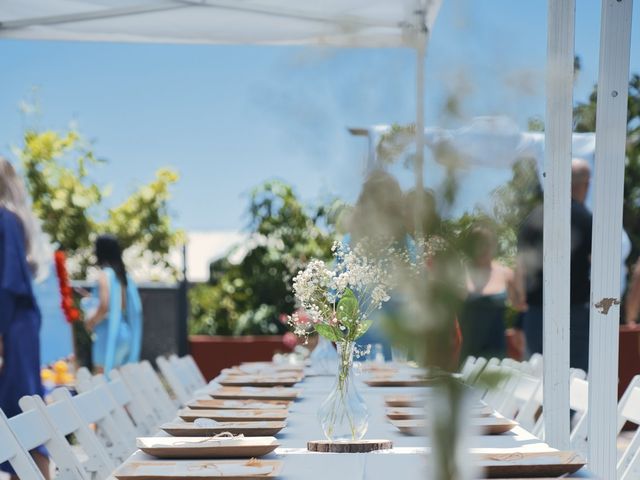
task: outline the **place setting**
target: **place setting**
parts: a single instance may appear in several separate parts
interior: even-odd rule
[[[186,408],[178,411],[178,417],[186,421],[191,422],[201,418],[211,419],[216,421],[239,422],[272,421],[285,421],[289,413],[286,409],[216,409],[192,409]]]

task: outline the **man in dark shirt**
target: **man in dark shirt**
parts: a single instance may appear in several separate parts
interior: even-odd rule
[[[571,244],[570,297],[570,364],[572,368],[588,369],[590,276],[590,267],[592,232],[592,216],[584,204],[590,183],[590,167],[586,161],[575,158],[572,162]],[[525,334],[528,353],[542,353],[543,340],[542,323],[543,287],[542,277],[543,255],[543,205],[538,205],[525,220],[518,235],[518,264],[524,283],[526,298],[526,310],[523,316],[522,326]]]

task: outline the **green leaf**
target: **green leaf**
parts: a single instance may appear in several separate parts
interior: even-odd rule
[[[340,331],[334,327],[324,324],[316,324],[315,327],[316,332],[331,341],[337,342],[342,340],[342,336],[338,333]]]
[[[343,324],[350,327],[354,326],[358,319],[359,313],[359,303],[353,292],[347,288],[344,294],[338,303],[336,314],[338,320]]]
[[[362,321],[360,325],[358,327],[356,334],[356,339],[360,338],[360,337],[366,333],[371,326],[373,322],[373,321],[369,319],[365,319],[367,320]]]

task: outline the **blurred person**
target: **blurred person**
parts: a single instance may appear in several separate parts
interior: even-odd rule
[[[637,326],[638,316],[640,312],[640,260],[638,260],[633,267],[631,278],[625,301],[625,323],[629,326]]]
[[[488,358],[495,357],[502,358],[506,357],[506,343],[505,336],[507,304],[515,305],[517,301],[513,271],[495,259],[498,243],[495,231],[489,225],[479,224],[471,228],[467,240],[469,247],[469,258],[467,262],[465,276],[467,295],[463,305],[459,320],[463,339],[461,359],[470,355]]]
[[[41,315],[32,289],[32,279],[37,269],[35,249],[37,241],[37,225],[28,204],[26,191],[22,182],[9,162],[0,156],[0,407],[9,418],[22,412],[17,401],[25,395],[44,395],[40,375],[40,346],[39,333],[41,325]],[[46,480],[50,477],[47,453],[42,446],[30,452]],[[8,462],[0,465],[0,469],[17,478]]]
[[[347,227],[350,234],[350,241],[354,246],[365,239],[400,244],[405,240],[406,231],[404,221],[404,198],[398,181],[390,174],[383,170],[379,169],[371,172],[363,184],[361,192],[351,212]]]
[[[586,207],[585,202],[590,183],[591,170],[587,161],[580,159],[572,159],[571,197],[571,241],[570,304],[570,367],[588,370],[590,277],[592,232],[592,215]],[[537,205],[526,219],[518,235],[518,295],[524,310],[522,324],[525,335],[528,354],[543,353],[543,323],[542,319],[543,291],[543,205]]]
[[[366,241],[368,247],[385,249],[388,245],[405,246],[406,236],[404,217],[404,200],[402,191],[398,182],[392,175],[380,168],[371,172],[365,181],[355,205],[351,210],[347,225],[348,233],[343,241],[350,243],[354,247],[361,242]],[[384,356],[387,360],[392,358],[392,351],[388,337],[383,330],[382,321],[374,321],[369,329],[358,341],[362,344],[381,344]],[[393,321],[399,310],[397,302],[392,294],[391,300],[383,305],[382,309],[374,315]]]
[[[440,224],[441,220],[437,212],[437,206],[435,197],[433,191],[425,188],[420,196],[415,189],[410,189],[404,196],[404,211],[405,227],[408,235],[415,238],[417,234],[416,221],[418,218],[421,222],[422,234],[426,237],[436,232]]]
[[[100,271],[98,275],[98,308],[86,318],[86,326],[89,331],[94,333],[94,342],[92,350],[94,368],[99,372],[107,372],[126,363],[133,363],[139,361],[142,337],[142,311],[140,297],[135,283],[127,273],[122,257],[122,251],[116,236],[105,234],[98,237],[95,243],[95,255]]]

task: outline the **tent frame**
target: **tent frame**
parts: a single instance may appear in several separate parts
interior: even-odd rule
[[[602,8],[596,132],[596,162],[590,319],[589,430],[589,468],[601,478],[616,478],[616,439],[615,434],[620,278],[619,260],[622,229],[622,198],[624,171],[632,0],[602,0]],[[545,184],[544,297],[544,331],[545,369],[544,407],[547,427],[546,441],[559,449],[568,447],[569,375],[568,335],[569,329],[570,187],[571,135],[575,14],[575,0],[548,0],[547,86]],[[156,5],[141,5],[84,13],[46,16],[0,22],[0,35],[32,26],[51,25],[145,14],[155,11],[206,6],[215,8],[336,24],[337,20],[301,10],[242,5],[230,0],[167,0]],[[389,25],[351,16],[347,19],[350,25],[398,28],[416,51],[416,141],[415,182],[418,189],[423,186],[424,124],[424,78],[425,56],[429,32],[427,22],[432,8],[437,11],[440,0],[414,0],[412,21]]]

